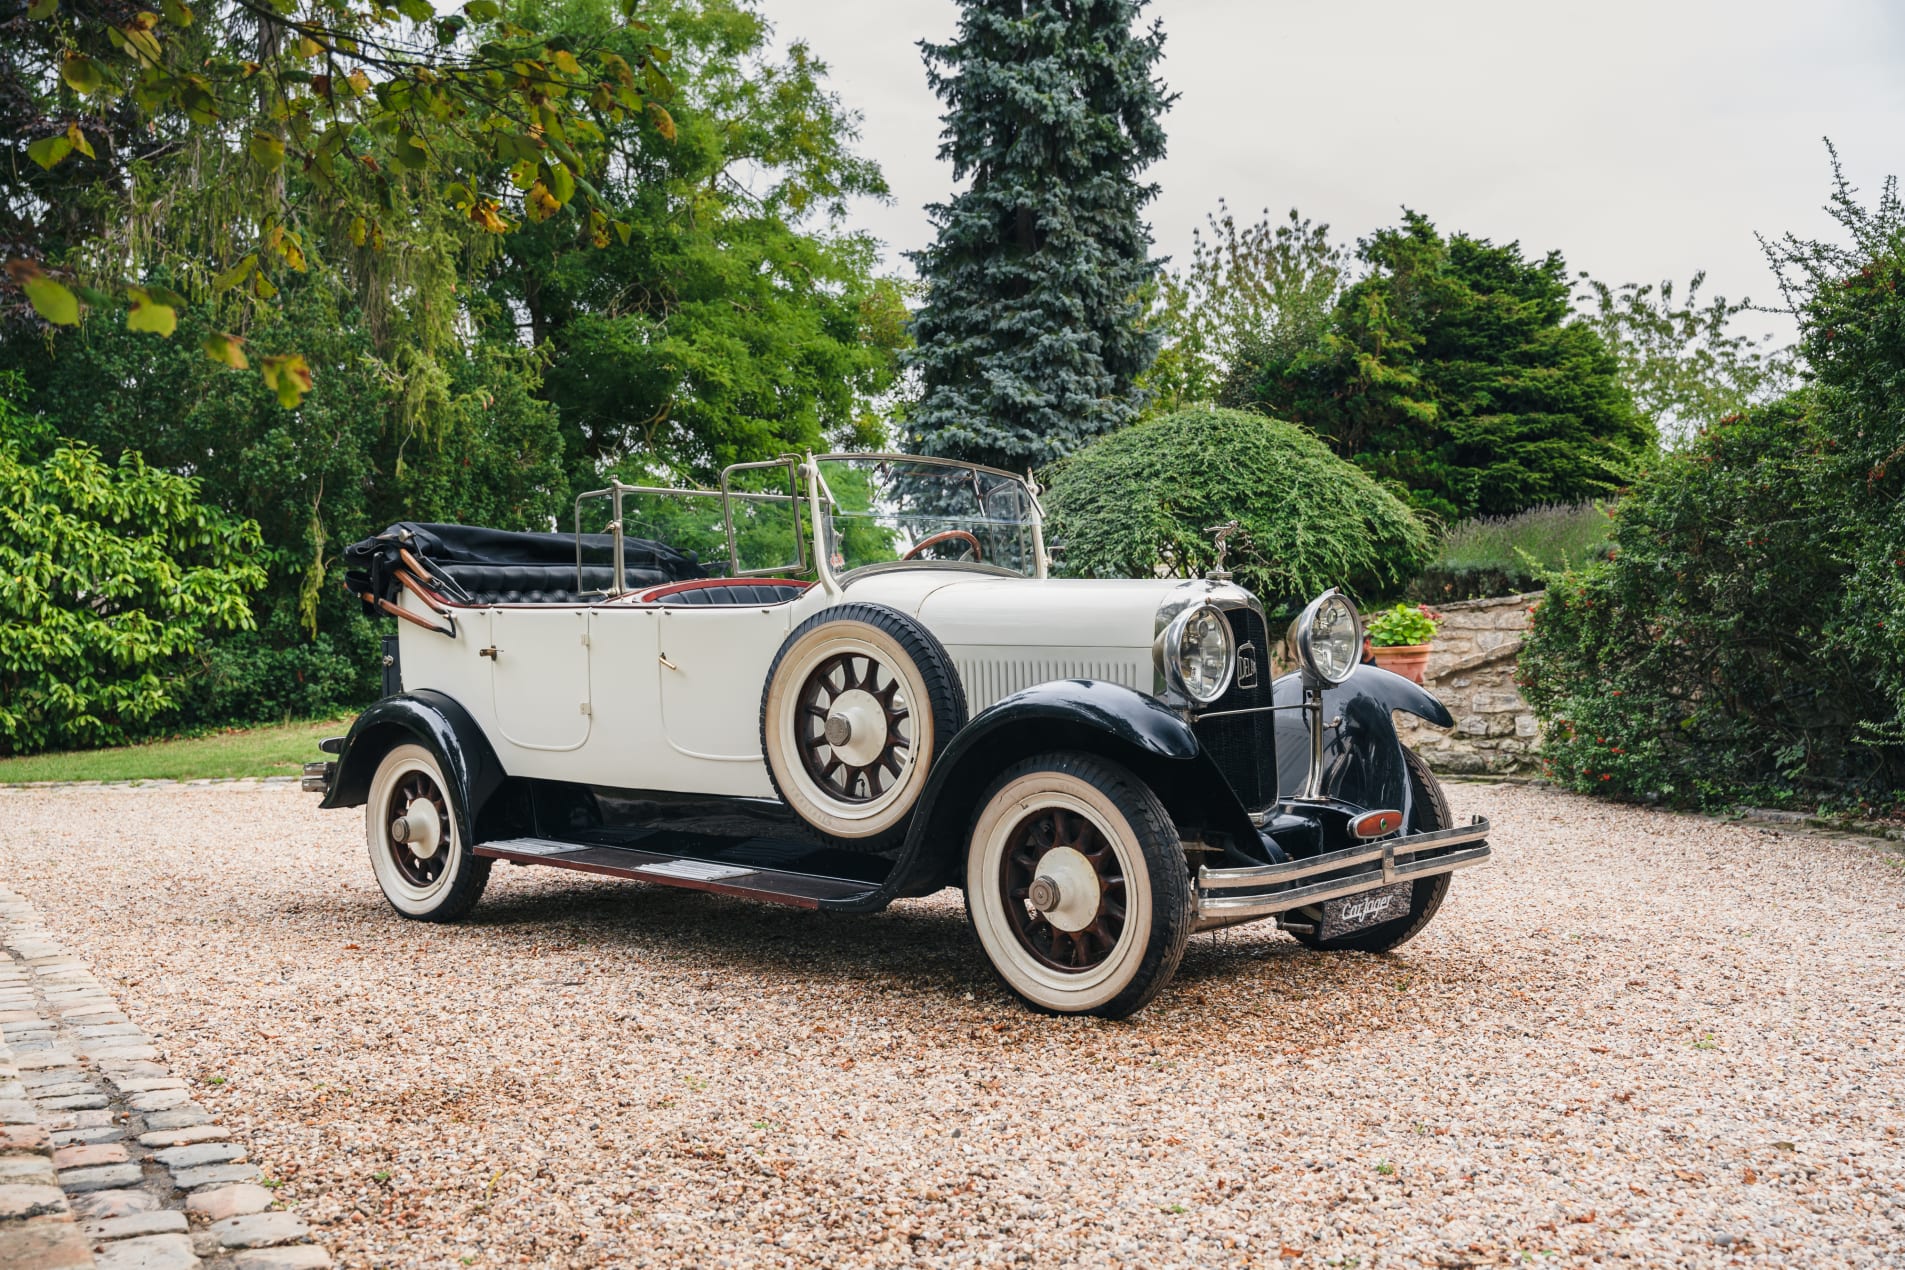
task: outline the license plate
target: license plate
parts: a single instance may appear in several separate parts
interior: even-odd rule
[[[1325,940],[1406,916],[1410,910],[1413,888],[1413,882],[1402,882],[1374,890],[1325,902],[1322,906],[1323,915],[1317,937]]]

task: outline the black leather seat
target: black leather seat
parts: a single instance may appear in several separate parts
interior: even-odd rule
[[[807,589],[803,585],[774,582],[738,583],[711,586],[702,586],[659,597],[653,602],[666,605],[739,606],[773,605],[790,601],[799,597]]]
[[[608,566],[584,566],[581,570],[582,593],[576,590],[578,570],[572,565],[516,565],[441,564],[433,568],[461,586],[474,604],[575,604],[601,598],[613,584],[613,569]],[[630,567],[625,571],[630,588],[660,585],[671,580],[662,570]]]

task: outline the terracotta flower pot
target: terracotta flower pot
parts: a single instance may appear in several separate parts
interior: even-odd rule
[[[1376,663],[1379,667],[1406,678],[1418,684],[1422,683],[1432,646],[1428,644],[1398,646],[1373,646],[1372,650]]]

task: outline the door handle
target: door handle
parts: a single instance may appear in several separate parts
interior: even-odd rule
[[[499,650],[494,646],[489,646],[479,650],[479,656],[493,660],[497,658]]]

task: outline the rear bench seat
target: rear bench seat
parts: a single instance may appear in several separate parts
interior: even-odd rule
[[[476,604],[580,604],[607,592],[613,583],[613,568],[608,566],[585,566],[580,570],[584,593],[576,592],[578,570],[574,565],[485,565],[461,563],[432,564],[431,568],[459,584]],[[657,585],[671,580],[662,570],[629,568],[627,574],[631,585]]]
[[[659,603],[668,605],[735,606],[774,605],[791,601],[804,593],[807,588],[807,583],[770,581],[754,582],[719,580],[708,580],[684,583],[659,588],[639,597],[642,603]]]
[[[432,565],[433,569],[459,584],[477,605],[560,604],[584,603],[604,597],[613,583],[613,569],[608,566],[584,566],[581,571],[582,593],[576,592],[577,570],[573,565],[482,565],[457,563]],[[629,566],[625,573],[631,590],[653,589],[641,600],[672,605],[731,606],[773,605],[790,601],[803,594],[806,584],[778,582],[728,582],[724,580],[702,580],[676,584],[662,570]]]

